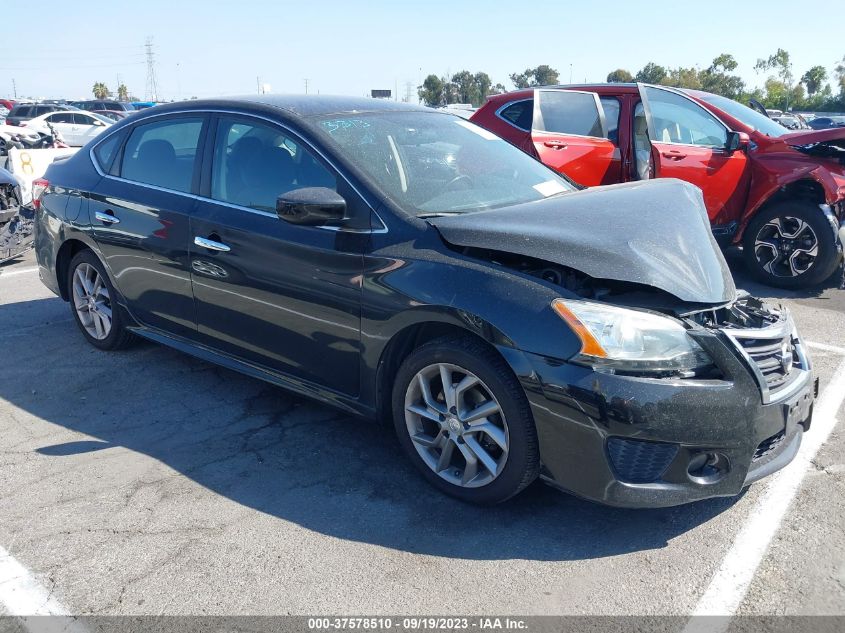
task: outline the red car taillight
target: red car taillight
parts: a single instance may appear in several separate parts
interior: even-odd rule
[[[40,198],[49,186],[49,181],[44,178],[38,178],[33,181],[32,186],[32,204],[35,209],[39,209],[41,204]]]

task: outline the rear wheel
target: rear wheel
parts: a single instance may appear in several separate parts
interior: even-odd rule
[[[69,267],[68,285],[71,309],[76,322],[88,342],[101,350],[115,350],[126,346],[132,339],[132,335],[125,327],[123,315],[117,302],[113,300],[116,294],[100,261],[90,250],[82,250],[74,256]]]
[[[759,213],[746,228],[743,240],[743,252],[747,266],[757,279],[768,285],[784,288],[797,288],[821,283],[835,271],[840,256],[832,227],[818,206],[807,200],[795,199],[780,202]]]
[[[539,457],[536,431],[526,397],[519,383],[503,359],[482,343],[467,337],[445,337],[420,346],[401,364],[393,390],[394,425],[401,444],[410,458],[428,481],[444,492],[465,501],[482,504],[495,504],[512,497],[533,481],[539,473]]]

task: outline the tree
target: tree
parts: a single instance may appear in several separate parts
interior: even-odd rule
[[[610,83],[629,83],[633,81],[633,77],[631,73],[625,69],[619,68],[609,73],[607,77],[606,81]]]
[[[554,85],[558,83],[559,72],[547,65],[541,65],[533,69],[527,69],[522,73],[514,73],[510,75],[510,79],[518,89],[539,86]]]
[[[473,101],[473,105],[479,106],[486,100],[487,96],[491,94],[492,81],[488,74],[484,72],[477,72],[474,77],[479,97],[477,103]]]
[[[426,105],[432,107],[437,107],[446,104],[444,86],[444,81],[440,78],[433,74],[429,74],[425,79],[422,86],[418,86],[418,95],[421,101]]]
[[[128,95],[129,97],[128,89],[126,85],[121,83],[118,87],[117,90],[118,99],[121,101],[128,101]]]
[[[473,74],[465,70],[454,74],[451,81],[454,86],[454,91],[457,98],[457,102],[462,103],[467,103],[476,104],[480,103],[480,98],[479,89]]]
[[[698,69],[691,67],[689,68],[679,67],[674,69],[669,69],[667,74],[663,79],[661,83],[671,86],[680,88],[701,89],[701,82]]]
[[[738,66],[738,64],[733,56],[729,54],[723,53],[714,59],[710,66],[707,70],[711,72],[733,72]]]
[[[760,58],[755,65],[755,70],[760,71],[766,71],[771,70],[775,71],[785,89],[784,94],[785,103],[784,110],[788,110],[789,106],[790,91],[790,86],[792,79],[792,66],[789,53],[783,49],[779,48],[776,53],[765,59]]]
[[[536,86],[554,85],[559,82],[559,72],[547,65],[541,65],[534,69],[533,73]]]
[[[835,67],[834,70],[838,83],[840,87],[840,92],[845,96],[845,56]]]
[[[826,69],[822,66],[817,65],[812,67],[803,74],[800,81],[806,88],[808,95],[812,96],[818,92],[826,82],[828,77]]]
[[[665,68],[652,62],[649,62],[640,70],[635,74],[635,80],[638,82],[654,84],[660,84],[664,82],[667,72]]]
[[[738,64],[732,55],[723,53],[714,59],[708,68],[699,73],[700,84],[703,90],[734,99],[739,99],[745,89],[745,84],[739,76],[728,74],[737,68]]]
[[[100,82],[96,82],[93,86],[92,90],[93,94],[96,99],[104,99],[108,97],[109,91],[105,83]]]

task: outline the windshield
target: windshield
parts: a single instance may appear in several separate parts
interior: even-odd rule
[[[422,216],[461,213],[507,206],[537,200],[576,189],[573,185],[555,172],[495,135],[461,118],[445,114],[421,112],[392,112],[394,113],[335,115],[317,120],[317,127],[345,157],[379,185],[382,192],[408,214]]]
[[[697,93],[696,96],[707,102],[716,106],[728,114],[754,130],[762,133],[770,137],[779,137],[790,132],[787,128],[772,120],[758,112],[734,100],[721,96],[712,94],[702,95]]]

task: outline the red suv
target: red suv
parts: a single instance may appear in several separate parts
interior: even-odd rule
[[[585,187],[661,177],[674,177],[693,183],[702,189],[714,235],[723,244],[742,244],[746,263],[760,280],[774,286],[793,288],[818,283],[831,276],[842,256],[842,246],[836,234],[845,219],[845,128],[792,132],[758,112],[728,98],[704,92],[638,84],[601,84],[593,85],[542,87],[492,96],[470,119]]]

